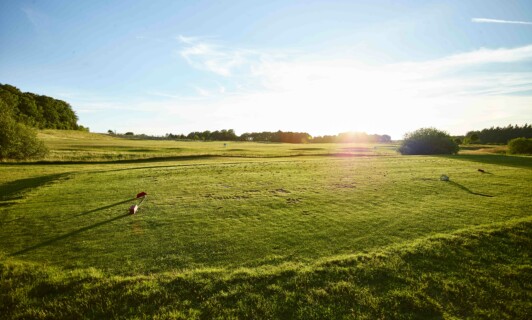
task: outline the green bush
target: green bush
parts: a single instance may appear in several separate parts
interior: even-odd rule
[[[402,155],[417,155],[440,154],[454,154],[458,152],[459,148],[458,144],[454,141],[448,133],[432,128],[422,128],[406,134],[402,143],[398,150]]]
[[[509,141],[508,146],[508,152],[511,154],[532,154],[532,138],[517,138]]]
[[[48,151],[43,142],[37,139],[37,134],[35,130],[15,121],[7,110],[0,104],[0,160],[10,159],[17,160],[21,160],[44,157]]]

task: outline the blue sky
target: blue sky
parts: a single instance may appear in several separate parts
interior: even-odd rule
[[[237,133],[268,130],[306,131],[314,135],[333,134],[345,131],[364,131],[369,133],[390,134],[398,140],[406,132],[430,125],[454,134],[499,125],[532,123],[532,1],[383,1],[192,1],[23,1],[0,1],[0,82],[14,85],[22,90],[51,96],[69,102],[80,118],[79,122],[95,132],[117,131],[154,134],[183,133],[199,130],[235,129]]]

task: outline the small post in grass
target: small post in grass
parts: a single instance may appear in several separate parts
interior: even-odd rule
[[[139,207],[144,201],[146,198],[147,194],[146,192],[142,192],[137,194],[136,199],[140,199],[141,197],[141,201],[137,204],[133,205],[129,208],[129,212],[130,214],[134,214],[138,211]]]

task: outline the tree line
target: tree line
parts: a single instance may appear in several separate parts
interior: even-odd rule
[[[16,87],[6,84],[0,84],[0,100],[3,102],[2,107],[6,113],[10,115],[16,122],[38,129],[51,129],[72,130],[87,129],[77,124],[78,118],[70,105],[66,102],[43,95],[39,95],[28,92],[22,92]]]
[[[176,134],[168,133],[164,136],[152,136],[141,134],[136,135],[132,132],[127,132],[124,134],[116,134],[113,130],[108,130],[108,134],[120,136],[133,139],[173,140],[213,141],[243,141],[266,142],[291,143],[388,143],[392,141],[389,135],[368,134],[363,132],[347,132],[336,135],[329,135],[312,137],[309,133],[304,132],[278,131],[273,132],[269,131],[245,133],[237,135],[233,129],[224,129],[213,131],[194,131],[187,134]]]
[[[301,132],[285,132],[281,131],[273,132],[260,132],[244,133],[238,136],[233,129],[222,129],[224,130],[208,131],[193,131],[186,135],[184,134],[177,134],[167,133],[164,137],[156,136],[150,136],[143,134],[134,135],[131,131],[124,134],[117,134],[110,130],[109,129],[108,134],[121,136],[127,138],[137,139],[138,138],[160,140],[181,140],[204,141],[244,141],[267,142],[300,143],[304,143],[311,142],[312,138],[309,133]]]
[[[332,135],[318,136],[313,138],[312,141],[314,143],[387,143],[391,142],[391,136],[386,134],[382,135],[374,134],[368,134],[364,132],[346,132],[336,135]]]
[[[21,160],[35,158],[43,158],[48,152],[48,150],[42,141],[37,138],[37,129],[88,130],[88,128],[86,128],[77,124],[78,118],[68,103],[46,96],[27,92],[23,93],[16,87],[6,84],[0,84],[0,160],[9,159]]]
[[[505,127],[496,127],[486,128],[479,131],[468,131],[464,139],[464,143],[496,144],[507,144],[511,140],[517,138],[532,138],[532,125],[526,124],[524,126],[512,125],[511,124]]]

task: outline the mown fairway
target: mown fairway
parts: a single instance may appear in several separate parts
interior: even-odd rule
[[[0,248],[2,255],[2,304],[11,316],[47,316],[88,314],[76,299],[69,308],[60,302],[62,294],[77,295],[86,290],[78,299],[90,299],[97,293],[90,291],[112,278],[111,292],[123,285],[140,296],[166,292],[166,299],[145,301],[141,298],[102,302],[91,316],[186,317],[279,317],[368,316],[395,317],[381,308],[395,310],[390,304],[389,285],[397,289],[411,285],[416,277],[427,286],[425,290],[408,288],[404,300],[414,305],[394,315],[441,317],[467,315],[466,311],[445,313],[453,299],[436,297],[446,290],[456,291],[457,297],[470,291],[494,290],[504,301],[514,299],[516,305],[501,315],[511,317],[530,314],[529,287],[519,287],[532,277],[529,257],[532,202],[532,158],[486,154],[473,154],[448,157],[400,156],[393,152],[393,146],[259,144],[255,143],[214,143],[132,141],[93,135],[90,142],[51,132],[47,140],[53,151],[49,163],[0,164]],[[368,277],[349,273],[364,267],[374,273],[379,267],[353,263],[359,256],[371,262],[383,253],[388,276],[407,270],[420,274],[401,280],[378,276],[374,285],[361,283]],[[131,199],[140,191],[148,192],[148,198],[136,215],[127,215],[127,208],[136,202]],[[306,275],[313,278],[301,287],[284,288],[278,281],[288,283]],[[409,251],[429,257],[421,266],[404,257]],[[461,271],[467,279],[468,266],[460,269],[460,264],[470,262],[477,267],[465,284],[459,280]],[[476,233],[471,249],[453,241],[455,236],[467,238]],[[487,296],[477,311],[470,309],[470,316],[494,307]],[[515,277],[501,283],[490,278],[505,272]],[[474,251],[466,261],[446,263],[460,258],[461,250]],[[345,288],[325,289],[329,277],[333,283],[343,282]],[[219,296],[225,290],[238,294],[224,303]],[[447,285],[439,288],[431,270],[435,272],[443,267],[438,275]],[[244,272],[242,287],[231,287],[240,272]],[[181,278],[184,284],[166,287],[162,284]],[[475,284],[475,272],[480,272],[487,282]],[[120,282],[130,280],[141,283],[139,289]],[[507,283],[511,291],[499,293],[498,286]],[[52,302],[42,308],[37,301],[43,297]],[[336,268],[344,264],[347,272],[343,278]],[[449,174],[450,182],[439,181],[440,174]],[[40,290],[31,277],[43,278]],[[93,153],[98,162],[82,162]],[[264,301],[246,295],[246,291],[263,297]],[[305,297],[289,296],[291,290]],[[314,275],[323,269],[323,279]],[[288,294],[282,304],[280,293]],[[89,282],[78,287],[76,281]],[[57,282],[67,287],[56,289]],[[266,279],[249,279],[266,275]],[[69,159],[67,150],[74,152]]]

